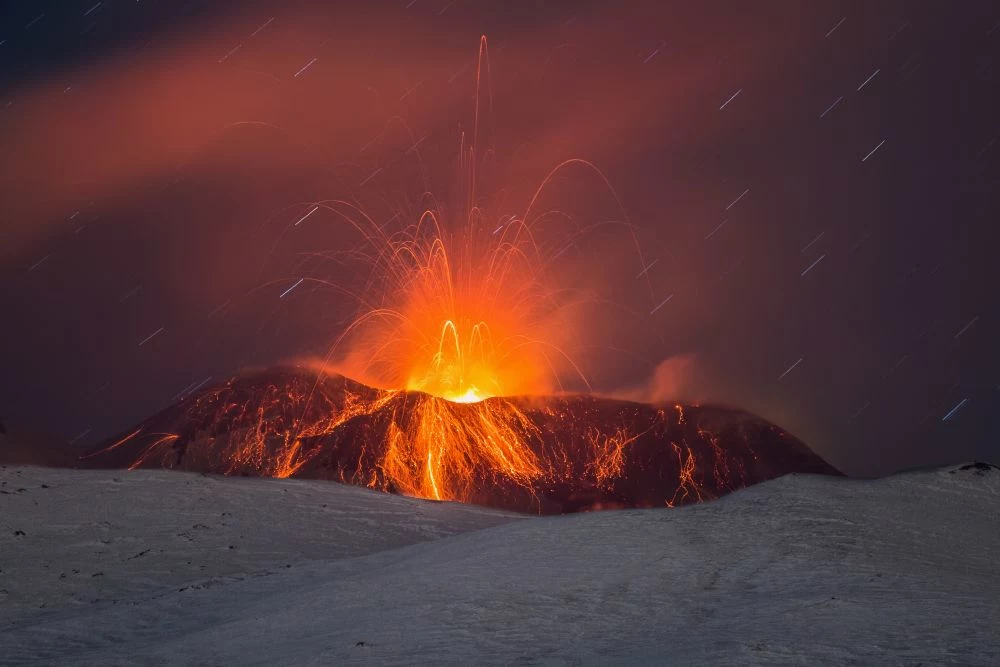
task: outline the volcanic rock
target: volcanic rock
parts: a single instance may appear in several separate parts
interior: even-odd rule
[[[410,495],[468,502],[517,511],[551,514],[598,509],[675,506],[719,497],[734,490],[790,473],[841,474],[801,442],[778,427],[745,411],[717,406],[654,405],[583,395],[495,398],[472,404],[454,403],[416,392],[386,392],[337,375],[324,376],[298,368],[280,368],[234,378],[184,399],[80,457],[78,466],[97,468],[164,468],[218,474],[326,479]],[[421,450],[412,441],[427,427],[440,428],[444,442]],[[467,446],[468,440],[484,447],[499,446],[497,457],[479,457],[474,448],[458,453],[445,451],[448,444]],[[451,455],[450,461],[434,476],[434,457]],[[430,486],[415,480],[430,471]],[[530,461],[520,466],[513,458],[522,454]],[[401,441],[407,454],[399,463]]]

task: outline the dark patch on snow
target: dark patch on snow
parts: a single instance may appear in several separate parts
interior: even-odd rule
[[[972,471],[979,476],[985,476],[986,473],[996,470],[1000,470],[1000,467],[986,462],[974,461],[974,462],[964,465],[954,470],[950,471],[950,474],[954,474],[959,471]]]

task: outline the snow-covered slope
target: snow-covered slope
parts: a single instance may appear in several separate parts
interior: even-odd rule
[[[478,508],[410,500],[322,482],[222,479],[163,472],[121,473],[9,468],[1,471],[0,538],[0,662],[259,664],[433,663],[572,664],[1000,664],[1000,470],[958,467],[867,481],[792,475],[740,491],[715,502],[673,510],[634,510],[526,519]]]

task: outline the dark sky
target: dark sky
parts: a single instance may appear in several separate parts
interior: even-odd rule
[[[505,205],[516,211],[549,168],[570,157],[587,158],[606,174],[638,232],[650,281],[634,280],[642,266],[614,257],[588,259],[588,274],[604,276],[637,318],[619,336],[594,320],[608,346],[583,359],[596,391],[722,402],[746,408],[784,425],[837,467],[857,476],[974,458],[1000,460],[1000,443],[987,423],[1000,407],[1000,269],[995,258],[1000,192],[1000,9],[996,2],[542,2],[410,0],[346,3],[85,1],[6,2],[0,20],[0,413],[7,425],[59,434],[83,442],[96,441],[162,408],[183,392],[241,370],[323,352],[342,324],[350,306],[313,289],[278,297],[308,270],[302,255],[354,243],[322,216],[290,231],[316,200],[351,196],[377,213],[389,198],[418,195],[426,178],[435,192],[448,195],[461,130],[472,123],[475,58],[481,33],[489,36],[491,109],[487,118]],[[585,180],[569,198],[603,214],[609,199]],[[408,159],[414,140],[420,140],[421,163]]]

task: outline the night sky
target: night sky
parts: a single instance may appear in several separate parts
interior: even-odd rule
[[[637,232],[646,264],[580,252],[577,267],[604,277],[621,299],[595,327],[608,343],[582,359],[595,390],[605,394],[726,403],[751,410],[783,426],[848,475],[879,475],[903,468],[1000,456],[990,419],[1000,408],[1000,270],[996,258],[1000,196],[1000,9],[996,2],[592,2],[403,0],[362,2],[70,1],[4,3],[0,33],[0,418],[11,428],[56,434],[84,445],[124,429],[193,390],[245,370],[324,353],[352,306],[321,290],[290,287],[315,268],[301,257],[354,242],[310,203],[334,197],[354,198],[378,214],[388,199],[417,198],[426,184],[447,199],[462,129],[471,126],[479,35],[489,38],[491,110],[486,117],[496,157],[497,207],[517,210],[553,165],[572,157],[586,158],[606,173]],[[596,211],[608,209],[608,198],[587,180],[566,196]],[[607,327],[620,309],[634,316],[619,336]]]

